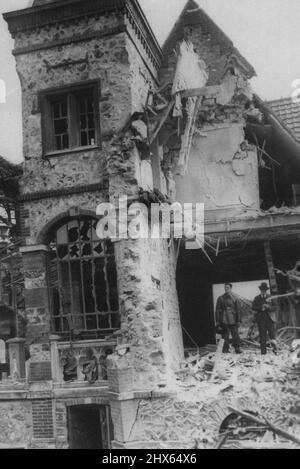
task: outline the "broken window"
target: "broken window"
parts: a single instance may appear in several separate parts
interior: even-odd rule
[[[73,86],[59,91],[42,93],[43,138],[44,153],[56,152],[84,147],[90,147],[100,144],[99,128],[98,89],[97,83],[93,83],[88,86]]]
[[[53,328],[56,333],[65,334],[72,331],[85,337],[105,337],[119,328],[117,279],[113,244],[109,241],[100,241],[96,233],[97,220],[87,219],[72,220],[60,227],[54,234],[50,243],[50,259],[49,272],[53,317]]]

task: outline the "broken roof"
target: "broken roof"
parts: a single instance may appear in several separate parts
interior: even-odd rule
[[[266,103],[271,110],[275,113],[279,120],[283,122],[293,135],[296,140],[300,143],[300,103],[294,102],[292,98],[282,98],[276,100],[270,101]]]
[[[166,55],[175,48],[177,43],[182,40],[182,33],[187,26],[197,25],[201,30],[202,34],[207,36],[211,46],[219,46],[221,54],[229,57],[236,62],[237,65],[244,70],[249,79],[257,75],[253,67],[234,46],[233,42],[229,38],[199,6],[194,0],[188,0],[188,1],[163,46],[163,53]],[[220,65],[221,70],[215,70],[216,75],[223,73],[224,69],[224,65],[222,62]],[[215,79],[216,83],[219,80]]]
[[[270,103],[264,101],[256,95],[254,95],[254,102],[256,106],[264,114],[264,123],[259,125],[255,125],[247,123],[247,127],[251,127],[251,131],[255,133],[259,139],[263,142],[264,139],[271,141],[274,149],[276,149],[276,152],[281,164],[289,163],[292,164],[295,171],[300,171],[300,141],[297,137],[295,132],[292,128],[289,120],[284,118],[282,114],[277,110],[274,110],[272,103],[276,103],[274,101]]]

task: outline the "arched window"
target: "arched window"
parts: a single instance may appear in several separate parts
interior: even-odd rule
[[[68,222],[57,229],[51,238],[49,244],[50,250],[49,283],[51,294],[53,331],[68,338],[70,334],[75,338],[104,338],[119,328],[119,314],[116,270],[113,244],[109,241],[100,241],[96,233],[97,220],[89,218],[80,218]]]

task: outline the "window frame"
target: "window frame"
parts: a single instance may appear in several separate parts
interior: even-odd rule
[[[108,240],[102,239],[94,240],[92,236],[89,241],[82,241],[79,236],[78,241],[72,241],[68,240],[66,245],[58,242],[58,232],[65,227],[66,231],[75,222],[80,230],[81,224],[87,221],[92,231],[92,224],[97,222],[97,218],[86,216],[79,216],[65,219],[61,222],[53,227],[51,231],[48,235],[47,243],[48,247],[47,266],[47,286],[48,290],[52,333],[66,339],[70,337],[71,329],[65,326],[69,320],[80,319],[83,327],[76,328],[83,340],[108,337],[120,329],[113,324],[115,320],[119,324],[121,320],[120,313],[119,292],[116,257],[114,244],[112,242],[113,251],[108,253],[106,244]],[[95,288],[96,274],[96,261],[102,259],[103,261],[103,267],[105,286],[105,290],[107,311],[100,311],[98,307]],[[93,266],[93,276],[92,281],[93,289],[94,311],[88,311],[85,294],[86,288],[84,285],[84,280],[83,263],[91,259]],[[70,313],[66,313],[62,308],[62,300],[68,290],[64,289],[62,281],[62,266],[66,266],[69,270],[68,281],[64,286],[71,289],[69,291],[70,297]],[[90,254],[86,254],[80,253],[77,258],[70,258],[69,247],[76,245],[83,249],[86,244],[91,244],[92,249]],[[81,283],[78,292],[75,291],[72,279],[73,274],[72,269],[72,264],[78,262]],[[78,314],[74,307],[74,301],[79,290],[79,296],[82,301],[82,311]],[[93,246],[98,243],[104,243],[105,248],[101,254],[96,255],[93,250]],[[56,287],[59,291],[57,299],[59,300],[59,314],[55,314],[54,290]],[[68,246],[68,254],[66,258],[61,258],[57,249],[59,246],[63,247]],[[52,258],[50,243],[54,238],[56,246],[56,256]],[[112,307],[114,300],[112,290],[113,285],[116,289],[117,310]],[[115,284],[112,283],[110,277],[108,276],[109,270],[112,266],[115,277]],[[52,269],[56,266],[57,285],[52,280]],[[101,327],[100,323],[101,318],[107,317],[108,327]],[[88,321],[95,320],[96,327],[87,327]],[[58,321],[58,328],[55,321]]]
[[[39,92],[39,106],[41,114],[42,142],[43,157],[47,158],[50,156],[59,156],[64,154],[73,153],[80,151],[88,151],[97,149],[101,149],[100,107],[101,89],[101,80],[97,79],[76,83],[70,85],[46,89]],[[87,95],[89,91],[93,98],[95,133],[95,144],[83,146],[80,143],[80,112],[78,104],[80,94]],[[64,149],[59,150],[55,149],[54,134],[54,124],[52,112],[52,103],[61,98],[67,98],[67,116],[69,124],[71,130],[68,132],[69,140],[69,147]]]

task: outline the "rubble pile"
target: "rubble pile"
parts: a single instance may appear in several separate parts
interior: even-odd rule
[[[201,410],[202,430],[195,435],[195,448],[254,448],[300,448],[300,340],[295,340],[291,347],[280,343],[280,354],[261,356],[259,350],[253,349],[244,350],[241,355],[211,353],[208,351],[203,355],[199,352],[190,353],[177,374],[177,397],[185,401],[196,402]]]

